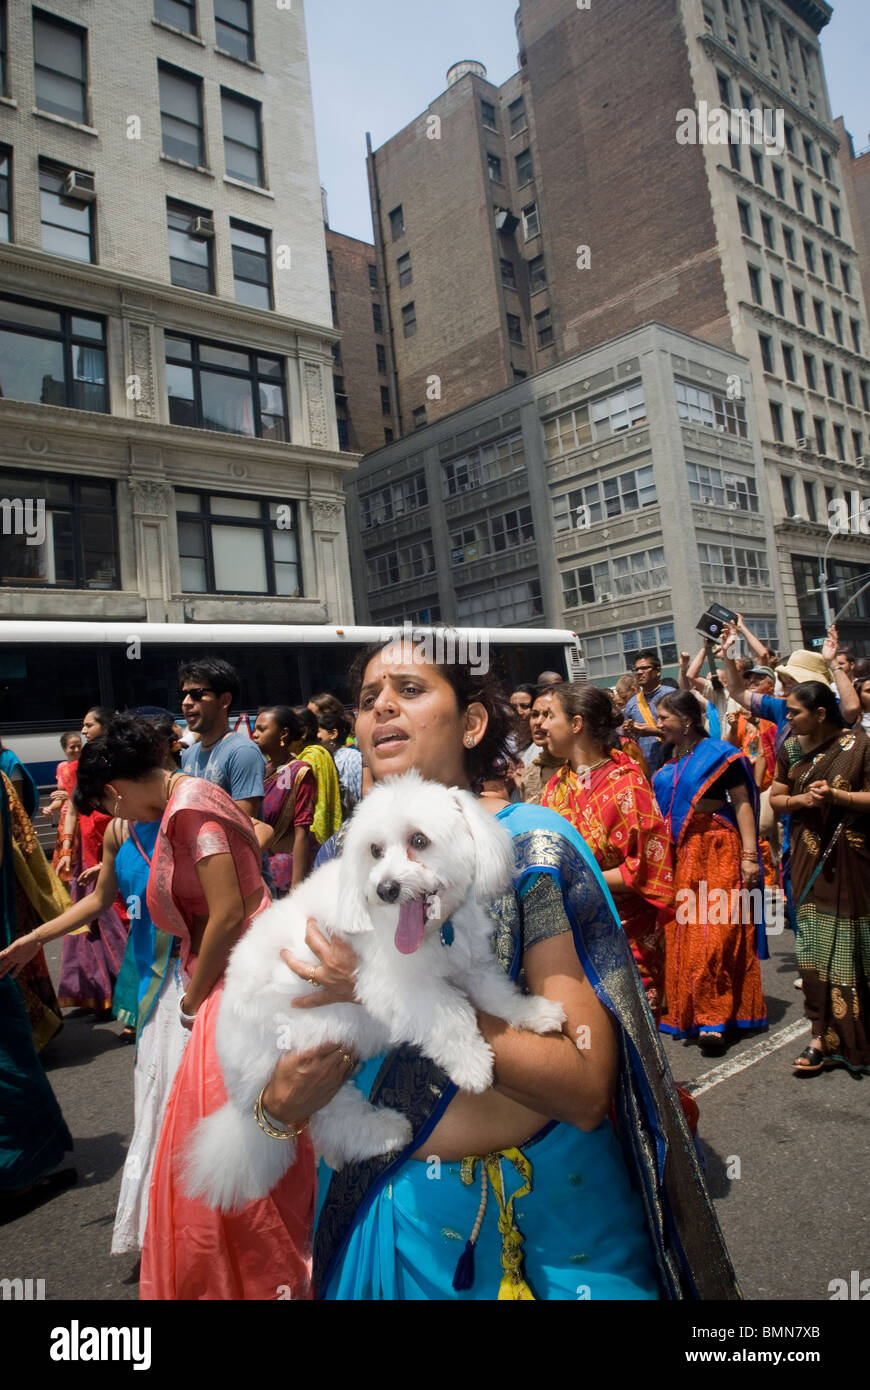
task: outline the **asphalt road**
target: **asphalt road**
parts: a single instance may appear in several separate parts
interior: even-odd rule
[[[870,1212],[866,1198],[870,1158],[870,1078],[857,1081],[841,1070],[794,1079],[790,1063],[804,1045],[801,994],[792,987],[796,975],[790,933],[771,939],[772,958],[762,966],[770,1021],[769,1032],[739,1041],[721,1062],[703,1057],[695,1046],[665,1039],[665,1047],[676,1079],[697,1089],[708,1181],[745,1298],[753,1300],[827,1300],[832,1279],[849,1280],[853,1269],[870,1278]],[[79,1183],[39,1209],[0,1229],[0,1277],[44,1278],[46,1300],[136,1300],[136,1256],[112,1257],[109,1251],[122,1165],[133,1122],[132,1089],[133,1048],[118,1043],[119,1024],[95,1024],[88,1015],[70,1016],[42,1056],[74,1138]],[[54,946],[48,961],[57,979],[60,949]]]

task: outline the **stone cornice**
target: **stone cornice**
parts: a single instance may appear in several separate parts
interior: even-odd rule
[[[825,227],[779,198],[774,194],[721,161],[718,168],[724,173],[744,192],[752,192],[769,208],[775,211],[780,218],[786,217],[790,223],[797,223],[805,231],[810,232],[832,244],[840,256],[847,252],[856,262],[858,255],[855,247]],[[841,204],[843,196],[841,191]]]
[[[820,33],[822,29],[830,23],[833,16],[832,7],[824,0],[783,0],[784,4],[813,29],[816,34]]]
[[[824,138],[830,145],[832,154],[836,154],[839,149],[839,141],[831,126],[821,120],[777,85],[767,73],[754,65],[730,46],[714,35],[702,31],[697,37],[701,46],[711,51],[712,55],[737,78],[746,77],[752,80],[753,84],[765,90],[775,98],[773,109],[787,108],[795,118],[813,128],[820,139]]]
[[[737,306],[752,312],[753,316],[769,327],[774,328],[781,334],[785,331],[809,347],[824,353],[830,360],[837,360],[853,371],[856,367],[864,373],[870,366],[870,360],[848,348],[815,332],[810,328],[799,325],[793,320],[776,314],[767,308],[741,299]],[[781,379],[785,384],[799,386],[798,382],[789,382],[784,373],[775,372],[767,374]],[[862,406],[839,402],[844,408],[857,410],[864,414]],[[817,393],[827,397],[827,392]]]

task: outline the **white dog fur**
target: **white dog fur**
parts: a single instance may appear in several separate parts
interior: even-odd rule
[[[493,1053],[478,1030],[475,1008],[502,1018],[511,1026],[540,1033],[559,1031],[565,1016],[559,1003],[522,993],[497,966],[491,947],[493,923],[482,907],[509,890],[514,868],[512,840],[502,825],[479,807],[471,793],[428,782],[413,772],[383,782],[355,810],[340,857],[316,870],[301,886],[257,917],[230,957],[217,1026],[217,1047],[230,1102],[198,1125],[187,1155],[187,1192],[213,1207],[231,1211],[268,1194],[295,1161],[295,1143],[265,1136],[254,1119],[254,1104],[282,1052],[302,1052],[326,1043],[340,1044],[364,1060],[402,1043],[415,1044],[466,1092],[481,1093],[493,1084]],[[328,1105],[310,1118],[314,1145],[332,1167],[405,1148],[412,1137],[409,1121],[397,1111],[373,1107],[350,1079]],[[291,1010],[291,1000],[315,988],[290,970],[279,954],[285,947],[299,960],[317,962],[305,941],[306,921],[313,916],[327,934],[350,938],[359,958],[355,1002]],[[449,920],[454,930],[453,945],[445,945],[440,929]]]

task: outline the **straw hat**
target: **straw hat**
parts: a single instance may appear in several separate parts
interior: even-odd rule
[[[830,689],[834,689],[830,676],[827,662],[817,653],[804,650],[799,650],[792,653],[787,663],[780,664],[776,669],[778,675],[785,675],[799,683],[814,681],[825,685]]]

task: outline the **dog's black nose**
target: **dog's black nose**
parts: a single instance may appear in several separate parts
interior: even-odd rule
[[[394,903],[398,900],[401,890],[401,885],[395,881],[385,881],[378,885],[377,892],[378,896],[386,903]]]

